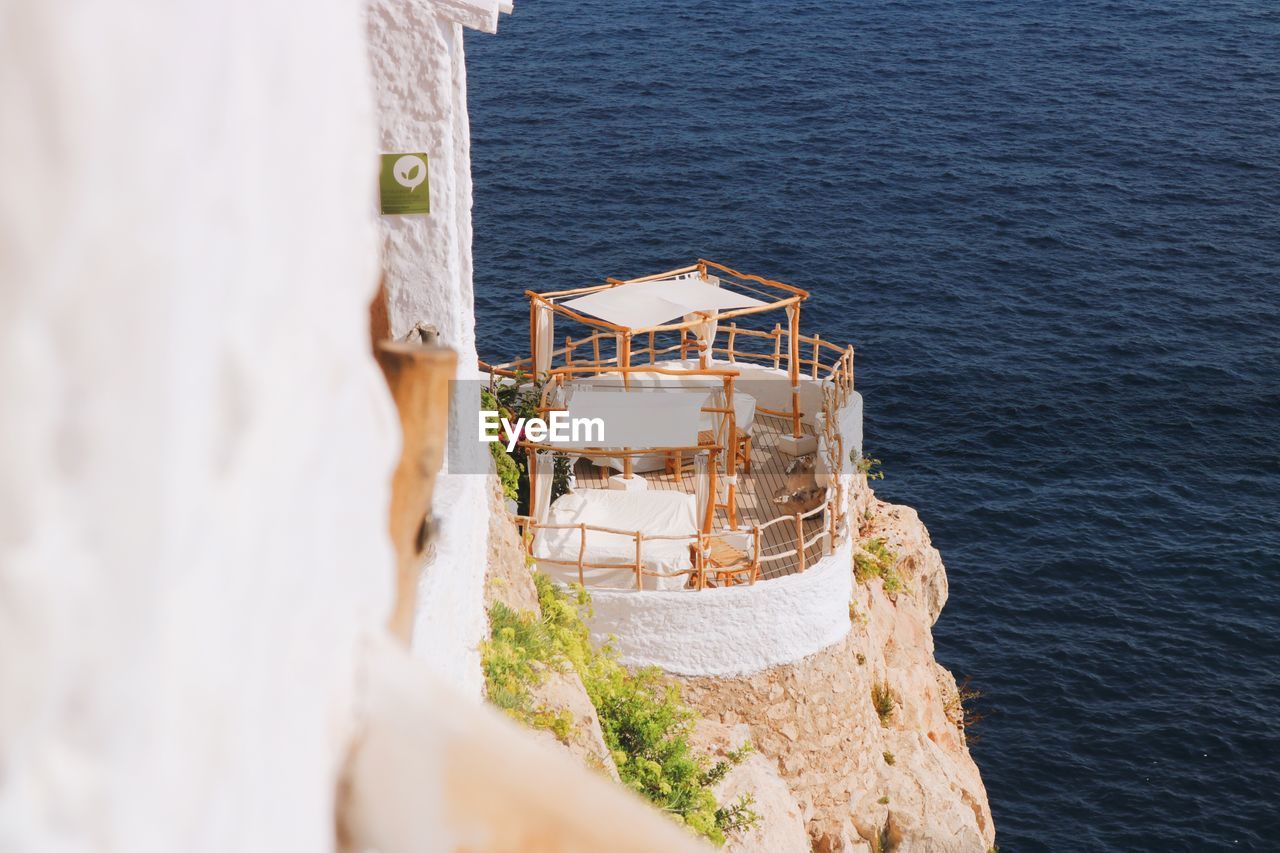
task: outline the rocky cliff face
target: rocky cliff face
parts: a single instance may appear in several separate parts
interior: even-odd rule
[[[994,845],[994,828],[981,777],[967,749],[958,692],[953,676],[934,661],[931,628],[946,601],[949,587],[942,562],[915,510],[879,502],[865,483],[852,497],[851,518],[862,519],[861,542],[880,539],[895,556],[903,591],[887,593],[882,577],[855,584],[850,609],[852,628],[845,640],[795,663],[736,678],[678,678],[685,700],[705,717],[694,730],[697,749],[718,756],[750,739],[757,753],[732,772],[716,790],[723,802],[751,790],[762,819],[757,830],[730,838],[726,851],[874,851],[983,853]],[[570,709],[577,724],[566,748],[585,763],[617,777],[593,708],[577,675],[566,675],[540,688],[538,699],[549,707]],[[513,528],[496,506],[490,536],[488,597],[522,610],[537,610],[537,600]],[[872,694],[881,690],[879,710]]]
[[[798,662],[739,678],[681,678],[685,699],[707,717],[727,725],[745,725],[759,753],[774,762],[801,805],[816,851],[987,851],[994,845],[994,828],[982,780],[966,746],[959,696],[953,676],[934,661],[931,628],[947,599],[947,579],[941,559],[914,509],[882,503],[865,486],[855,497],[852,517],[863,519],[862,540],[881,539],[897,556],[896,569],[906,589],[890,594],[879,576],[856,585],[851,606],[852,631],[844,641]]]

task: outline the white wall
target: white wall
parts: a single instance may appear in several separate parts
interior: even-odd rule
[[[291,0],[106,3],[35,0],[0,7],[0,533],[0,850],[270,851],[331,849],[333,784],[348,731],[358,638],[387,618],[393,561],[385,531],[388,481],[396,452],[395,415],[368,348],[366,307],[377,279],[376,227],[370,205],[377,167],[361,2],[342,0],[300,6]]]
[[[382,152],[424,152],[428,154],[431,214],[380,217],[390,324],[393,336],[401,336],[422,321],[439,329],[441,342],[459,353],[459,378],[477,378],[472,274],[470,149],[462,27],[494,32],[499,8],[496,0],[370,0],[369,39]],[[488,483],[475,472],[488,470],[488,455],[475,441],[466,447],[470,458],[450,457],[436,487],[435,512],[440,522],[439,537],[423,571],[414,641],[415,653],[431,667],[469,694],[479,696],[482,686],[478,646],[487,629],[483,595],[489,514]],[[478,395],[477,383],[459,384],[457,395]],[[477,411],[478,399],[463,408]]]
[[[621,662],[629,666],[657,666],[670,673],[695,676],[735,676],[802,659],[843,639],[850,629],[849,605],[852,587],[851,544],[846,542],[805,572],[752,585],[694,591],[591,591],[593,615],[589,622],[593,642],[600,644],[611,639]]]

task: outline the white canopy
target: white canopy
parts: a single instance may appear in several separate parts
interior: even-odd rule
[[[632,330],[642,330],[681,319],[687,314],[761,306],[769,303],[715,286],[696,278],[679,279],[666,279],[621,285],[573,299],[561,304],[566,307]]]

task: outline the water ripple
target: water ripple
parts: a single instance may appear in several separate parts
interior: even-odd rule
[[[657,270],[702,255],[809,287],[823,335],[856,343],[868,443],[890,472],[881,494],[919,508],[948,564],[953,596],[935,630],[940,661],[976,681],[994,709],[975,748],[1005,851],[1277,849],[1280,835],[1280,287],[1280,4],[1250,0],[1119,2],[1104,0],[874,0],[853,4],[617,0],[603,6],[532,0],[503,21],[499,36],[468,36],[475,189],[476,299],[485,356],[515,355],[526,286],[566,287]]]

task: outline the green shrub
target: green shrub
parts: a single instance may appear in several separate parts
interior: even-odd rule
[[[489,444],[490,451],[495,463],[496,471],[502,486],[504,496],[509,499],[518,501],[520,493],[520,483],[525,469],[504,447],[501,442],[494,442]],[[481,404],[484,409],[502,412],[506,412],[492,392],[482,388],[481,393]]]
[[[854,572],[856,581],[863,584],[875,576],[882,579],[885,592],[892,595],[905,591],[906,587],[896,569],[898,558],[897,554],[890,550],[882,538],[875,538],[863,543],[854,555]]]
[[[497,385],[493,391],[481,389],[481,401],[483,409],[499,411],[500,416],[513,423],[520,418],[528,419],[539,416],[538,410],[543,382],[531,382],[525,374],[518,374],[514,384]],[[529,477],[523,451],[516,456],[509,454],[501,443],[493,442],[490,447],[502,483],[505,496],[517,502],[517,513],[528,514]],[[554,457],[554,465],[551,490],[551,501],[568,492],[571,470],[570,459],[564,454],[556,453]]]
[[[497,602],[490,610],[492,637],[481,650],[490,701],[527,724],[555,730],[556,718],[544,709],[535,708],[529,691],[548,668],[571,666],[578,672],[600,719],[602,733],[624,783],[650,800],[654,805],[718,845],[725,843],[725,832],[752,828],[758,820],[748,794],[727,807],[718,804],[711,790],[750,750],[749,743],[715,763],[694,753],[687,740],[696,714],[682,703],[677,686],[663,682],[659,669],[651,668],[632,673],[618,663],[612,648],[594,649],[581,613],[590,607],[586,591],[576,586],[571,597],[543,574],[534,573],[542,615],[540,619],[531,613],[517,613]]]
[[[880,459],[859,455],[856,449],[850,452],[850,459],[854,464],[858,472],[866,475],[868,480],[881,480],[885,477],[883,470],[872,470],[879,467],[883,464]]]

